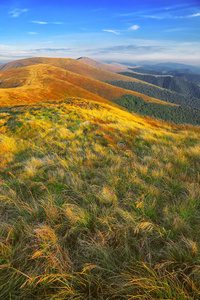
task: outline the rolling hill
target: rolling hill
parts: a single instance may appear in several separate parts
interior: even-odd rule
[[[76,74],[86,76],[93,79],[102,81],[115,80],[123,80],[123,78],[129,81],[135,81],[139,82],[139,80],[137,79],[131,78],[127,79],[127,77],[108,71],[101,69],[98,68],[83,62],[80,60],[71,59],[65,58],[53,58],[37,57],[35,58],[31,58],[14,61],[0,66],[0,72],[4,71],[23,67],[40,64],[47,64],[56,67],[60,68],[76,73]]]
[[[80,97],[107,103],[111,100],[117,99],[123,95],[129,94],[141,97],[146,101],[167,104],[169,104],[165,102],[134,91],[127,90],[113,86],[101,81],[108,79],[111,80],[123,80],[128,78],[111,72],[104,71],[87,65],[87,64],[71,59],[32,58],[23,60],[12,62],[2,66],[0,74],[0,106],[22,104],[29,104],[49,100],[57,100],[66,97]],[[139,80],[131,78],[128,80],[140,82]]]

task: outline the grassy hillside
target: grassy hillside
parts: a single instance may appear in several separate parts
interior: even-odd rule
[[[107,100],[102,98],[99,96],[89,92],[87,90],[80,88],[72,83],[72,85],[68,80],[70,76],[64,70],[50,66],[46,65],[36,65],[23,68],[11,70],[0,73],[0,106],[8,106],[24,104],[33,104],[50,99],[54,99],[54,100],[62,98],[66,96],[76,96],[94,100],[102,102],[108,102]]]
[[[90,65],[79,60],[64,58],[52,58],[38,57],[34,57],[36,58],[31,58],[14,61],[0,66],[0,72],[2,72],[6,70],[9,70],[19,68],[26,66],[28,66],[40,64],[46,64],[66,70],[73,72],[77,74],[81,75],[97,80],[104,81],[121,80],[126,79],[126,81],[134,81],[139,82],[140,80],[132,78],[128,78],[125,76],[108,71],[99,69],[99,68]]]
[[[109,100],[114,100],[126,94],[130,94],[141,97],[146,101],[166,104],[166,103],[154,98],[132,91],[128,91],[102,82],[64,69],[65,68],[54,67],[53,65],[41,64],[36,64],[25,67],[4,71],[0,73],[0,106],[8,106],[24,104],[33,104],[51,99],[56,100],[66,97],[79,97],[99,101],[97,102],[109,103]],[[114,73],[108,72],[112,74],[115,75]],[[80,65],[79,68],[82,70]]]
[[[192,300],[200,298],[200,243],[199,239],[200,215],[200,129],[190,126],[178,126],[141,118],[108,105],[87,100],[73,98],[54,103],[44,103],[40,105],[5,108],[0,110],[0,210],[1,214],[0,269],[0,299],[84,299],[97,300],[114,299],[161,299]]]

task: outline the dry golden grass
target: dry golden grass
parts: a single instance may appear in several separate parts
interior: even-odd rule
[[[77,98],[69,98],[61,101],[4,109],[0,115],[5,122],[0,129],[0,233],[0,299],[78,299],[87,300],[140,299],[147,300],[158,299],[195,300],[200,298],[200,277],[199,273],[200,255],[199,230],[200,196],[200,167],[199,152],[200,128],[180,126],[143,118],[104,103]]]
[[[23,67],[40,64],[46,64],[66,70],[70,71],[74,73],[88,77],[96,80],[105,81],[113,81],[118,80],[141,82],[140,80],[117,74],[94,67],[78,60],[66,58],[56,58],[38,57],[34,57],[36,58],[31,58],[14,61],[1,66],[0,65],[0,70],[1,72],[21,67]]]

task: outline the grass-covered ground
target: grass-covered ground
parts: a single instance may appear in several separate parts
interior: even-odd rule
[[[141,118],[110,106],[79,99],[67,99],[58,103],[48,103],[35,106],[5,108],[0,111],[0,201],[1,230],[0,249],[0,299],[20,300],[35,299],[143,299],[165,299],[196,300],[200,298],[200,128],[174,125]]]

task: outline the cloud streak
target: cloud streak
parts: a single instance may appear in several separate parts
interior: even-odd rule
[[[147,18],[160,20],[165,18],[168,16],[164,15],[166,16],[151,15],[141,15],[141,17]]]
[[[59,52],[68,51],[66,52],[70,51],[74,51],[74,49],[72,48],[64,48],[66,47],[60,48],[55,48],[51,47],[53,48],[44,48],[32,49],[29,51],[44,52],[50,52],[48,51],[53,52]]]
[[[165,14],[165,13],[161,15],[141,15],[141,17],[145,18],[158,19],[156,20],[169,19],[182,19],[193,18],[200,17],[200,13],[198,13],[190,15],[184,15],[186,16],[182,15],[178,16],[179,15]]]
[[[14,18],[17,18],[18,17],[22,14],[27,12],[29,10],[27,9],[21,9],[15,8],[17,9],[14,9],[10,11],[9,10],[9,15]]]
[[[41,21],[31,21],[32,23],[37,24],[44,25],[49,24],[47,22]]]
[[[60,22],[53,22],[39,21],[31,21],[31,23],[42,25],[52,24],[57,25],[63,25],[66,23]]]
[[[103,30],[102,31],[115,34],[118,35],[119,35],[119,32],[115,31],[116,30],[105,29]]]
[[[64,25],[66,23],[60,22],[50,22],[50,24],[60,25]]]
[[[149,51],[154,52],[158,52],[166,50],[167,49],[160,46],[150,46],[126,45],[117,45],[119,46],[108,47],[96,49],[95,48],[96,54],[100,54],[117,53],[132,53],[132,54],[144,52],[142,53],[148,53]]]

